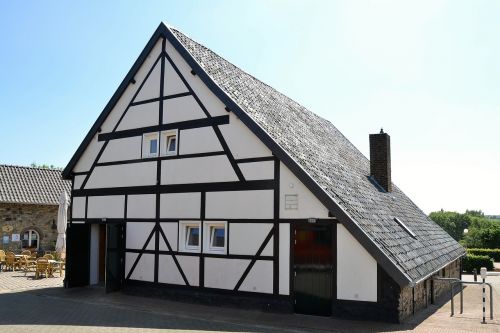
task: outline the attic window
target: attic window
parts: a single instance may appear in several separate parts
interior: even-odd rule
[[[399,224],[398,225],[402,228],[412,237],[416,239],[416,235],[400,220],[396,217],[395,216],[394,221]]]
[[[158,156],[158,134],[157,132],[155,133],[147,133],[143,135],[143,147],[142,152],[143,158],[156,157]]]
[[[170,131],[166,131],[162,132],[162,139],[161,146],[162,154],[163,156],[168,155],[177,155],[178,140],[177,139],[177,130],[168,130]]]

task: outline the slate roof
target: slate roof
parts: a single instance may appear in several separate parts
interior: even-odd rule
[[[204,46],[196,42],[177,30],[161,23],[79,147],[63,172],[63,177],[70,180],[73,168],[129,84],[159,38],[163,36],[169,40],[207,86],[287,165],[373,256],[382,267],[401,285],[412,285],[432,274],[454,260],[465,254],[465,250],[442,229],[430,219],[393,183],[393,192],[387,193],[382,191],[369,180],[369,160],[330,123],[279,92],[230,63]],[[398,217],[417,237],[413,237],[393,219]]]
[[[58,205],[59,197],[63,191],[70,193],[71,186],[71,182],[61,178],[61,170],[53,169],[48,169],[20,166],[0,165],[0,203],[38,204],[49,205]]]
[[[170,28],[180,42],[212,80],[282,147],[334,200],[369,237],[398,268],[414,282],[424,278],[464,254],[464,248],[428,217],[394,184],[392,192],[388,193],[379,190],[369,179],[370,171],[369,160],[329,121],[320,117],[294,101],[230,63],[204,46],[194,41],[176,29]],[[396,217],[414,232],[415,238],[405,231],[394,219]]]

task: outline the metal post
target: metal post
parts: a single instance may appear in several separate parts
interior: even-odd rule
[[[475,268],[473,268],[473,272],[472,270],[474,278],[474,282],[477,282],[477,269]]]
[[[450,288],[451,304],[451,316],[454,316],[454,302],[453,287],[453,283],[450,284]]]
[[[494,305],[493,298],[493,290],[491,284],[489,284],[490,296],[490,319],[493,320],[493,303]]]
[[[461,282],[460,285],[460,314],[463,314],[463,286]]]
[[[482,307],[483,313],[483,319],[482,323],[484,324],[486,323],[485,319],[486,315],[485,305],[486,301],[485,285],[485,280],[486,279],[482,278],[482,303],[483,309]]]

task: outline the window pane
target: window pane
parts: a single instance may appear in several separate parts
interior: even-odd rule
[[[176,137],[174,136],[169,136],[167,142],[168,140],[168,151],[170,152],[174,152],[176,149]]]
[[[150,141],[150,154],[156,154],[157,152],[157,139],[154,139]]]
[[[199,228],[197,227],[188,227],[187,238],[187,245],[190,246],[198,246],[199,244]]]
[[[32,240],[36,240],[38,235],[35,231],[32,230],[31,233],[31,238]]]
[[[212,234],[212,242],[211,240],[212,247],[224,247],[225,243],[225,231],[223,227],[211,227],[212,229],[211,236]]]

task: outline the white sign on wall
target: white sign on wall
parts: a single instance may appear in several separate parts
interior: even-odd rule
[[[20,240],[20,234],[12,234],[11,238],[12,240],[12,242],[19,242]]]

